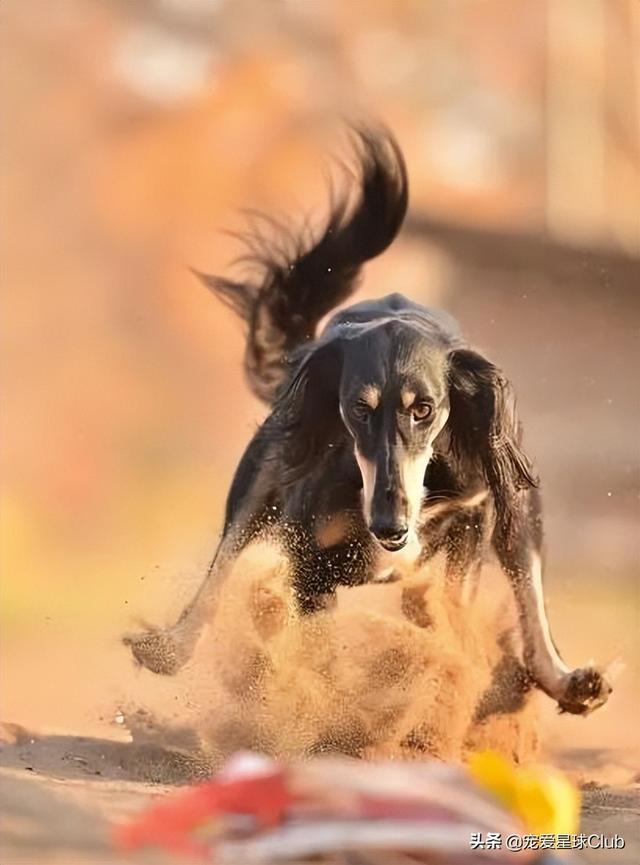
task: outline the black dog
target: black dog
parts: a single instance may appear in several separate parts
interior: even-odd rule
[[[491,544],[512,585],[519,610],[526,666],[534,682],[566,711],[583,715],[605,702],[611,689],[598,671],[590,667],[571,671],[561,660],[551,638],[544,607],[541,578],[542,519],[536,476],[521,443],[521,432],[508,382],[490,361],[465,346],[452,318],[393,294],[377,302],[363,302],[336,313],[318,338],[315,331],[322,317],[354,293],[361,265],[386,250],[400,229],[407,207],[407,179],[402,153],[388,132],[357,132],[358,185],[356,200],[335,200],[322,236],[305,242],[278,226],[277,238],[249,237],[250,261],[258,267],[253,283],[203,277],[209,287],[243,317],[248,327],[245,367],[250,386],[272,409],[245,452],[230,488],[222,542],[202,587],[173,628],[126,638],[139,662],[156,672],[173,673],[190,657],[203,625],[213,617],[218,593],[232,560],[247,543],[261,534],[277,532],[292,561],[293,587],[301,614],[324,607],[339,585],[356,585],[386,577],[400,557],[418,567],[440,550],[446,554],[446,579],[463,583],[469,575],[477,575],[487,547]]]

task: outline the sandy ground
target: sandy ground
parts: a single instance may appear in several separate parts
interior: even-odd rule
[[[56,662],[65,672],[66,691],[53,682],[59,702],[51,701],[51,684],[42,673],[51,668],[35,646],[24,647],[8,667],[12,675],[32,681],[31,698],[12,702],[10,721],[3,726],[0,762],[2,865],[35,865],[121,862],[109,845],[109,826],[181,783],[207,775],[237,748],[252,748],[284,756],[338,751],[352,756],[463,759],[470,750],[490,746],[518,760],[545,759],[564,767],[584,791],[583,831],[624,836],[626,849],[585,855],[584,862],[640,863],[640,778],[638,771],[635,670],[617,686],[610,704],[589,719],[557,717],[547,699],[522,687],[515,643],[511,641],[509,598],[499,580],[468,610],[438,588],[437,578],[342,591],[337,609],[300,625],[291,617],[280,564],[261,547],[240,564],[214,626],[203,637],[192,662],[175,678],[163,678],[133,667],[123,647],[114,642],[78,652],[66,639],[58,644]],[[168,856],[149,851],[133,861],[166,862]]]
[[[126,861],[158,863],[179,859],[151,851],[123,858],[112,851],[109,844],[110,824],[137,811],[153,797],[167,792],[173,787],[149,779],[189,773],[191,765],[152,749],[111,740],[87,737],[52,735],[35,738],[24,731],[14,743],[3,747],[0,792],[3,804],[1,858],[3,865],[76,865],[113,865]],[[634,785],[612,786],[592,783],[584,792],[582,830],[588,833],[619,834],[626,839],[626,849],[618,851],[593,852],[583,857],[584,862],[636,865],[640,859],[640,794]],[[598,761],[610,770],[619,759],[614,752],[598,754]],[[598,767],[593,767],[594,778],[598,776]]]

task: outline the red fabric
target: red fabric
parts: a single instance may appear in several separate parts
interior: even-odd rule
[[[115,829],[114,842],[120,849],[129,850],[148,844],[158,845],[174,851],[193,855],[203,858],[209,855],[210,847],[191,837],[191,833],[202,825],[228,814],[243,814],[253,816],[260,829],[276,826],[282,822],[286,810],[291,801],[291,797],[286,788],[284,773],[280,771],[270,774],[227,781],[213,780],[189,789],[146,810],[131,822]]]

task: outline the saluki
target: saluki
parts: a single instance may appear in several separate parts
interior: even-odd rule
[[[522,433],[509,383],[499,368],[464,343],[453,318],[397,294],[341,308],[318,334],[320,320],[354,293],[363,264],[383,252],[397,236],[407,210],[408,188],[404,156],[388,131],[362,129],[354,133],[354,188],[351,195],[332,196],[330,215],[321,233],[296,235],[272,219],[246,238],[254,277],[242,282],[201,275],[207,286],[242,317],[247,327],[245,370],[251,388],[269,407],[270,413],[249,444],[237,468],[228,497],[222,539],[205,580],[174,626],[125,638],[137,660],[156,673],[174,674],[190,657],[204,625],[212,620],[221,588],[235,558],[249,542],[261,536],[278,534],[291,563],[292,589],[301,615],[326,607],[339,586],[364,584],[388,575],[401,558],[419,568],[440,551],[446,556],[445,580],[462,583],[476,573],[491,546],[513,588],[522,635],[523,660],[531,680],[567,712],[584,715],[605,702],[612,688],[594,666],[571,670],[562,660],[550,635],[542,588],[542,517],[537,478],[522,445]]]

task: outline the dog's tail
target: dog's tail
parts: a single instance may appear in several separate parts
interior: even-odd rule
[[[257,396],[268,403],[272,402],[286,374],[287,357],[298,345],[313,338],[320,318],[355,292],[359,272],[362,265],[385,250],[399,231],[407,209],[408,191],[405,164],[397,143],[388,131],[357,130],[355,156],[358,189],[356,198],[350,198],[348,193],[330,197],[331,209],[325,228],[319,236],[310,235],[308,228],[297,235],[275,221],[255,214],[251,233],[243,236],[249,252],[239,259],[255,268],[255,277],[243,282],[197,273],[205,284],[247,322],[248,330],[245,357],[245,370],[250,386]],[[263,233],[262,225],[272,230],[268,236]]]

